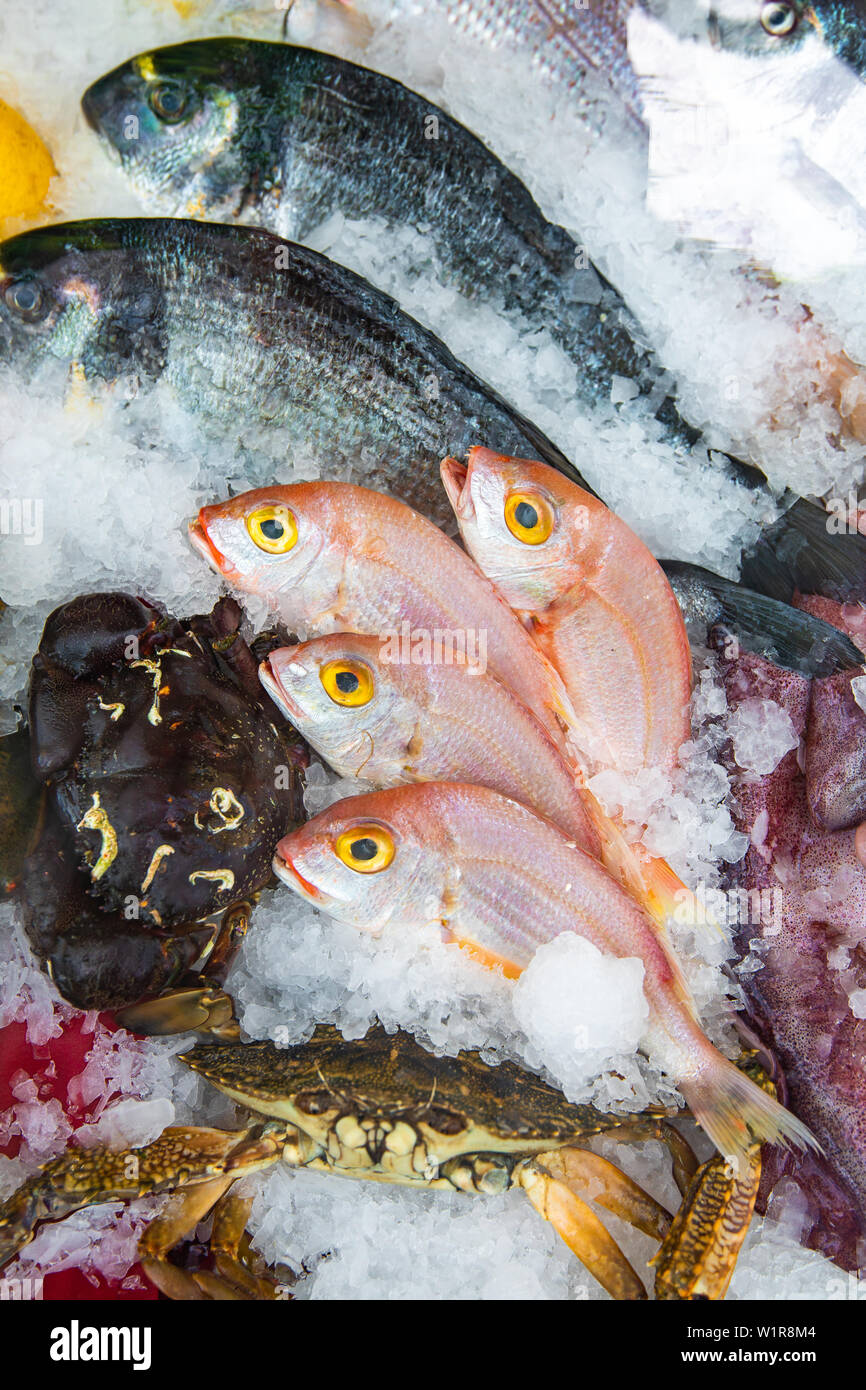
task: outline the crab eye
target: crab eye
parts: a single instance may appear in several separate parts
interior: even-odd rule
[[[5,290],[4,300],[8,308],[25,322],[37,322],[48,309],[48,302],[38,281],[26,278],[9,283]]]
[[[246,525],[249,535],[258,548],[272,554],[284,554],[291,550],[296,543],[298,535],[296,518],[290,509],[283,505],[269,505],[257,508],[246,517]]]
[[[505,504],[505,522],[510,532],[521,542],[531,545],[539,545],[546,541],[553,530],[555,519],[553,509],[549,502],[538,493],[517,492],[509,495]]]
[[[188,93],[182,85],[176,82],[163,82],[149,89],[148,98],[151,108],[160,120],[169,124],[177,123],[182,120],[186,112],[189,101]]]
[[[341,833],[337,838],[334,848],[339,859],[348,867],[360,873],[376,873],[388,867],[394,858],[395,848],[393,838],[383,826],[373,824],[354,827]]]
[[[320,680],[330,699],[338,705],[354,707],[366,705],[374,695],[374,683],[372,673],[365,663],[348,659],[338,659],[325,664],[320,671]]]
[[[762,26],[767,33],[774,37],[781,37],[790,34],[796,27],[798,20],[798,15],[794,5],[784,0],[770,0],[762,6],[760,19]]]

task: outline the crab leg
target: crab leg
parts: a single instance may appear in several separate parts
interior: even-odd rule
[[[720,1155],[715,1155],[698,1170],[667,1237],[652,1263],[656,1266],[655,1297],[662,1300],[723,1299],[730,1283],[738,1255],[751,1220],[761,1176],[761,1148],[755,1143],[746,1155],[747,1169],[745,1174],[735,1173]]]
[[[214,1271],[200,1270],[192,1276],[202,1296],[215,1300],[277,1300],[291,1297],[290,1289],[297,1281],[297,1276],[285,1265],[271,1271],[252,1249],[246,1226],[252,1205],[252,1198],[230,1191],[216,1205],[210,1246],[214,1256]]]
[[[640,1186],[608,1160],[588,1150],[569,1148],[546,1154],[544,1158],[544,1169],[571,1188],[580,1187],[583,1196],[657,1240],[663,1240],[671,1228],[672,1216]]]
[[[168,1297],[177,1300],[205,1300],[209,1295],[201,1290],[194,1275],[170,1263],[166,1257],[171,1249],[189,1235],[234,1183],[235,1177],[223,1176],[198,1183],[194,1186],[172,1197],[161,1215],[150,1224],[140,1239],[138,1249],[142,1268],[152,1283]]]
[[[268,1165],[280,1159],[286,1126],[256,1126],[246,1131],[228,1131],[198,1127],[170,1127],[154,1142],[139,1149],[119,1151],[72,1149],[45,1165],[0,1206],[0,1266],[30,1240],[41,1221],[59,1219],[79,1209],[112,1200],[126,1200],[200,1184],[230,1174],[230,1180]],[[214,1192],[208,1206],[220,1195]]]
[[[536,1209],[554,1228],[572,1251],[611,1296],[617,1300],[639,1300],[648,1297],[643,1283],[595,1213],[562,1181],[555,1177],[538,1161],[531,1161],[524,1164],[515,1176]],[[550,1155],[543,1155],[544,1163]]]
[[[683,1196],[687,1192],[698,1169],[698,1158],[686,1138],[669,1121],[653,1119],[645,1120],[641,1119],[628,1122],[617,1128],[613,1136],[618,1142],[639,1143],[654,1140],[664,1143],[668,1149],[672,1160],[672,1173],[679,1191]]]

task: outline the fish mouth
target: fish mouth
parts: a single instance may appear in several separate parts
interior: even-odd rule
[[[325,906],[330,898],[302,876],[289,859],[284,859],[277,849],[272,860],[272,867],[276,876],[291,889],[307,900],[318,906]]]
[[[188,522],[188,538],[193,549],[215,570],[222,575],[227,574],[231,567],[225,557],[215,546],[201,520],[201,514]]]
[[[468,482],[470,468],[458,460],[449,456],[442,460],[440,467],[441,480],[458,521],[468,522],[474,519],[475,511]]]
[[[81,107],[87,123],[96,134],[101,136],[103,133],[101,128],[100,117],[101,108],[96,99],[96,91],[101,84],[97,83],[86,90],[81,99]]]
[[[266,658],[260,664],[258,669],[260,682],[272,700],[285,714],[294,723],[302,717],[302,711],[286,692],[279,681],[270,663],[270,658]]]

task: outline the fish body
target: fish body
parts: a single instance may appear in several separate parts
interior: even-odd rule
[[[440,636],[484,643],[488,670],[509,686],[541,721],[559,748],[564,744],[561,719],[569,716],[568,700],[556,673],[501,597],[461,548],[427,519],[395,499],[346,482],[314,482],[258,489],[204,508],[190,527],[190,540],[199,553],[236,588],[266,600],[289,630],[307,637],[352,630],[379,638],[381,642],[400,638],[407,622],[410,641]]]
[[[212,429],[256,450],[265,440],[273,453],[326,460],[330,476],[365,476],[444,521],[452,521],[436,475],[443,452],[464,453],[479,437],[493,439],[499,447],[535,451],[576,478],[580,476],[560,451],[388,297],[324,257],[260,230],[167,219],[91,220],[38,229],[0,243],[0,360],[27,374],[73,367],[86,381],[139,391],[165,379],[184,405]]]
[[[586,811],[572,771],[542,725],[505,684],[476,664],[454,660],[454,643],[432,649],[429,659],[407,642],[384,643],[377,637],[343,632],[272,652],[259,669],[262,683],[293,724],[339,775],[360,778],[380,788],[415,782],[452,781],[486,786],[526,805],[556,823],[581,848],[598,859],[601,851],[600,839]]]
[[[636,399],[649,396],[672,441],[689,449],[700,435],[679,418],[664,370],[648,349],[646,336],[615,289],[593,267],[584,249],[561,227],[548,223],[526,188],[477,137],[442,110],[390,77],[313,49],[222,37],[174,46],[135,57],[94,84],[83,97],[84,113],[122,165],[148,211],[225,220],[244,219],[301,242],[334,213],[353,220],[382,219],[388,227],[421,229],[432,243],[438,279],[471,299],[488,299],[546,329],[577,365],[576,391],[589,408],[610,402],[615,378],[634,382]]]
[[[468,466],[445,459],[442,474],[467,548],[513,609],[530,618],[536,639],[563,679],[578,720],[577,742],[588,763],[630,772],[649,765],[669,771],[676,765],[679,747],[689,736],[690,652],[682,615],[663,570],[630,528],[590,494],[557,478],[553,470],[529,460],[503,458],[484,448],[470,450]]]
[[[595,860],[574,846],[559,829],[521,805],[483,787],[432,782],[354,797],[336,804],[278,844],[273,868],[290,888],[340,920],[376,934],[393,919],[412,927],[439,920],[448,934],[486,962],[516,976],[527,966],[538,948],[565,931],[573,931],[609,955],[640,958],[644,966],[644,991],[650,1010],[648,1045],[679,1084],[696,1117],[723,1152],[735,1161],[749,1143],[749,1132],[808,1144],[808,1132],[717,1052],[703,1033],[678,965],[647,915]]]

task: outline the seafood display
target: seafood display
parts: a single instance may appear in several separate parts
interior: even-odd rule
[[[435,915],[452,938],[507,974],[520,974],[542,942],[572,931],[614,956],[641,958],[644,965],[644,992],[649,1006],[648,1047],[662,1055],[697,1119],[732,1166],[737,1167],[751,1137],[810,1145],[809,1131],[721,1056],[701,1033],[685,981],[653,923],[600,866],[555,829],[520,805],[482,787],[433,783],[425,787],[401,788],[345,800],[279,843],[273,865],[285,884],[331,914],[371,932],[380,932],[391,919],[416,927]],[[531,877],[529,865],[544,865],[542,874]]]
[[[300,242],[334,212],[348,219],[381,218],[391,227],[424,225],[432,241],[438,277],[470,298],[491,297],[546,328],[578,366],[577,385],[588,405],[609,400],[615,376],[635,382],[637,397],[648,395],[671,437],[687,449],[699,435],[679,418],[674,401],[665,394],[662,369],[645,347],[643,334],[614,288],[603,279],[573,237],[546,221],[527,190],[476,137],[441,110],[386,76],[313,50],[234,39],[183,45],[136,57],[95,84],[83,97],[84,114],[121,162],[148,212],[250,222]]]
[[[15,18],[0,73],[0,533],[0,1295],[55,1299],[94,1285],[98,1297],[276,1301],[415,1298],[719,1301],[849,1297],[866,1271],[866,535],[858,149],[865,30],[858,5],[627,0],[598,6],[372,0],[201,0],[161,8],[129,0],[123,25],[85,0],[55,85],[20,61],[47,43],[48,0],[34,0],[32,46]],[[690,244],[662,137],[686,91],[707,82],[706,114],[730,102],[744,69],[743,109],[774,87],[764,116],[804,98],[750,241],[740,193],[777,159],[780,132],[733,178],[743,147],[735,122],[719,145],[719,189],[707,198],[707,226],[731,189],[730,233]],[[810,273],[788,270],[792,252],[841,207],[837,239],[818,234]],[[768,224],[788,220],[778,257],[762,255]],[[803,159],[811,160],[815,219],[802,213]]]
[[[470,299],[487,298],[548,332],[576,364],[576,392],[589,408],[607,405],[619,379],[630,382],[630,397],[617,407],[624,418],[634,417],[637,402],[663,425],[662,436],[686,454],[702,434],[680,417],[667,372],[647,348],[647,336],[619,295],[592,264],[582,243],[546,220],[527,190],[471,132],[406,87],[379,73],[314,50],[226,38],[140,54],[93,85],[81,99],[85,115],[123,167],[147,212],[249,222],[301,242],[333,215],[354,222],[375,218],[392,228],[422,228],[429,243],[413,257],[434,261],[437,278]],[[590,29],[599,18],[594,6],[580,22]],[[754,485],[757,475],[737,464],[735,472]],[[409,274],[420,271],[409,252]],[[719,465],[730,472],[731,463],[718,456]]]
[[[417,631],[478,633],[484,643],[487,668],[513,690],[536,715],[559,746],[563,745],[562,720],[570,722],[569,703],[560,678],[489,582],[454,543],[422,515],[395,499],[347,483],[325,482],[263,488],[202,509],[189,528],[190,540],[206,562],[218,569],[235,588],[265,598],[288,629],[313,634],[347,630],[379,634],[392,630],[399,640],[404,622]]]

